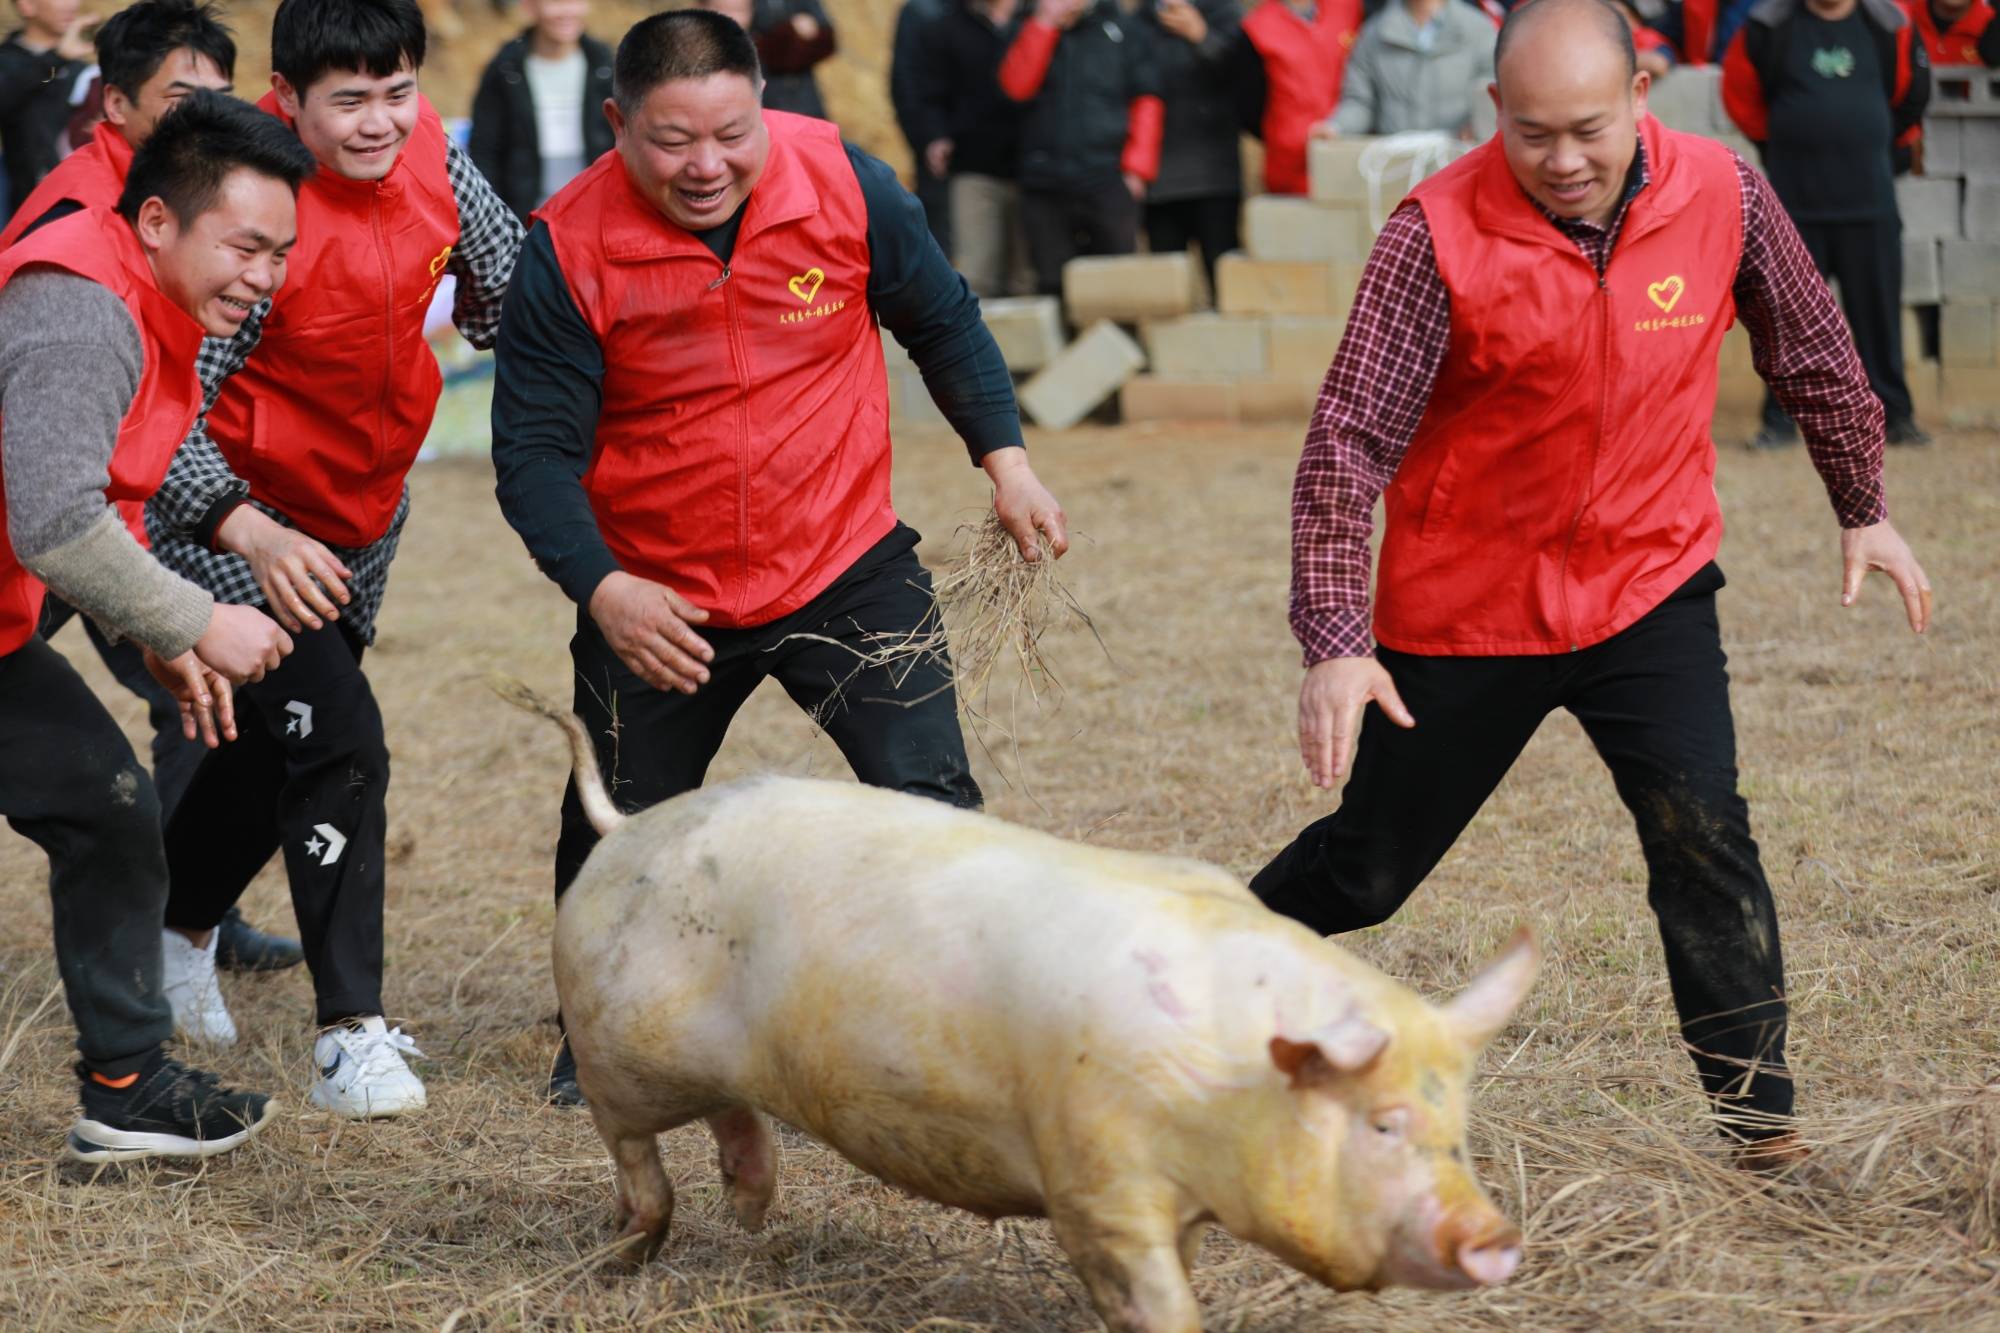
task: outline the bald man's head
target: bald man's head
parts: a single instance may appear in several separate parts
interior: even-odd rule
[[[1496,77],[1505,78],[1499,72],[1514,44],[1532,39],[1537,29],[1555,25],[1558,30],[1554,39],[1573,51],[1585,43],[1601,42],[1622,58],[1627,77],[1637,73],[1637,56],[1631,30],[1623,16],[1605,0],[1530,0],[1510,10],[1500,29],[1495,50]]]
[[[1620,202],[1637,145],[1638,123],[1645,113],[1649,76],[1638,70],[1630,31],[1622,16],[1603,0],[1531,0],[1510,12],[1496,47],[1496,81],[1490,90],[1498,112],[1499,132],[1508,165],[1523,190],[1555,216],[1607,223]]]

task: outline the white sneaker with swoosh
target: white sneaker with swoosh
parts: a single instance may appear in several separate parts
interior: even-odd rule
[[[404,1055],[423,1056],[413,1040],[399,1028],[389,1029],[381,1016],[368,1016],[353,1022],[321,1030],[313,1049],[317,1077],[310,1094],[311,1103],[349,1119],[389,1118],[425,1108],[427,1101],[425,1086],[405,1063]]]

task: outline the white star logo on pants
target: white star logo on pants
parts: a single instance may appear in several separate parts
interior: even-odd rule
[[[329,824],[322,823],[314,826],[313,831],[316,836],[306,840],[305,847],[309,855],[319,858],[319,864],[323,867],[331,866],[338,862],[347,841],[346,836]]]
[[[296,735],[302,739],[309,737],[313,729],[313,711],[310,705],[299,701],[291,701],[286,704],[285,712],[292,715],[286,726],[286,736]]]

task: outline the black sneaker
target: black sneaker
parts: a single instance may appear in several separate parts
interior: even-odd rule
[[[575,1058],[565,1037],[560,1047],[550,1074],[545,1095],[547,1105],[565,1109],[584,1107],[587,1103],[577,1081]]]
[[[303,962],[303,950],[297,941],[261,931],[247,923],[237,908],[231,908],[217,928],[216,965],[224,969],[241,972],[272,972],[288,969]]]
[[[95,1164],[161,1157],[205,1158],[235,1149],[264,1127],[276,1112],[278,1103],[262,1094],[224,1088],[214,1074],[187,1067],[157,1050],[146,1066],[127,1083],[76,1065],[81,1085],[82,1114],[68,1136],[67,1153],[73,1160]]]

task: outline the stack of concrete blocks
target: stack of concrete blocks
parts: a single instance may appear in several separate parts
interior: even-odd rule
[[[1048,360],[1020,389],[1020,402],[1029,419],[1044,428],[1060,430],[1076,425],[1116,395],[1147,363],[1144,351],[1129,331],[1160,321],[1186,317],[1207,302],[1202,270],[1189,253],[1088,257],[1073,260],[1064,267],[1064,306],[1069,324],[1083,330],[1079,337]]]
[[[1140,333],[1149,359],[1149,372],[1129,380],[1121,392],[1121,409],[1126,420],[1299,421],[1309,417],[1339,342],[1380,217],[1372,217],[1367,183],[1359,169],[1359,155],[1374,139],[1359,137],[1314,143],[1309,161],[1310,192],[1305,197],[1261,195],[1246,200],[1243,223],[1244,250],[1223,256],[1216,267],[1216,311],[1143,322]],[[1402,189],[1391,183],[1379,204],[1384,212],[1400,200]]]
[[[2000,425],[2000,72],[1971,67],[1942,67],[1934,70],[1934,91],[1924,130],[1923,175],[1900,178],[1897,187],[1904,234],[1904,305],[1938,305],[1937,359],[1923,359],[1906,321],[1906,367],[1920,420],[1940,420],[1950,426]]]

